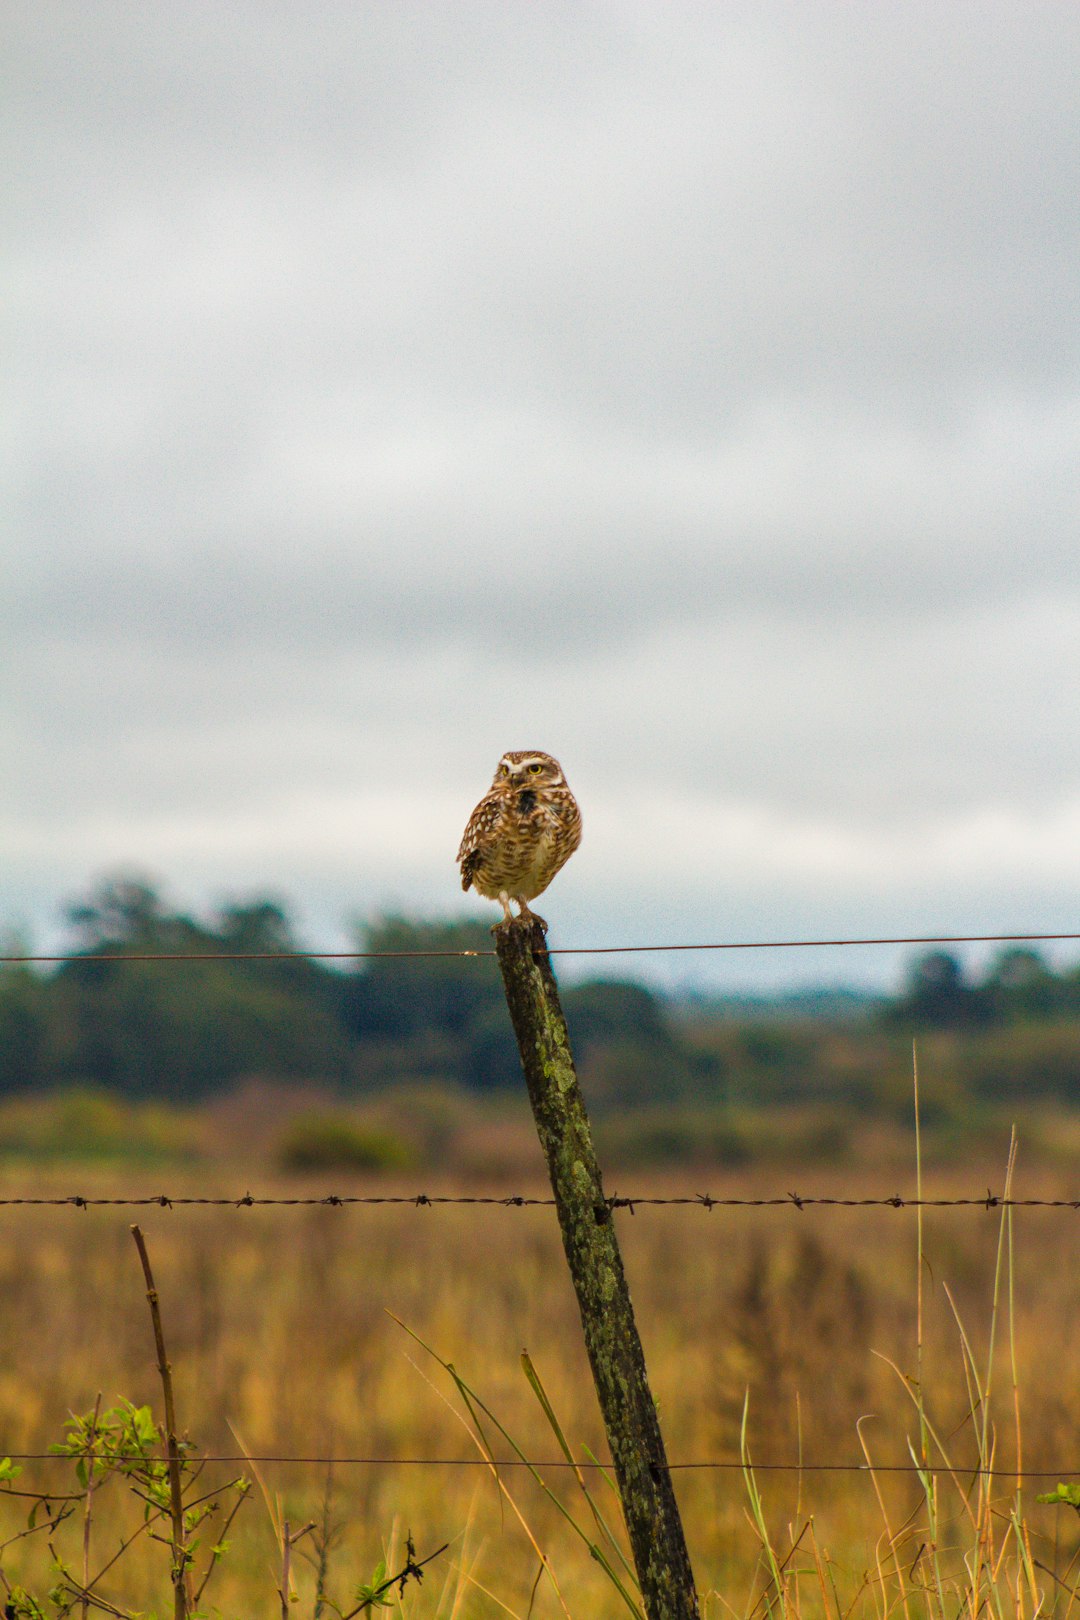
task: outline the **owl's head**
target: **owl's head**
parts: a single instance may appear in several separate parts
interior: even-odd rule
[[[504,752],[496,771],[493,786],[502,786],[542,788],[566,785],[560,764],[550,755],[535,750]]]

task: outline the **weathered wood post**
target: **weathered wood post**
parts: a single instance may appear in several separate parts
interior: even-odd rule
[[[687,1548],[610,1209],[606,1201],[556,985],[539,923],[517,918],[494,928],[498,958],[540,1142],[546,1157],[568,1264],[577,1295],[586,1345],[618,1483],[627,1530],[648,1620],[699,1620],[699,1607]]]

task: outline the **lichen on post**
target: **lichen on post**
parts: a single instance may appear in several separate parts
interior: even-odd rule
[[[498,925],[494,930],[498,958],[540,1142],[546,1158],[566,1254],[579,1305],[585,1341],[621,1497],[626,1526],[648,1620],[698,1620],[700,1612],[689,1557],[610,1208],[606,1199],[559,997],[540,925],[527,917]]]

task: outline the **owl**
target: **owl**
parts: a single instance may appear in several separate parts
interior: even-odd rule
[[[505,753],[499,763],[491,788],[474,809],[466,827],[457,856],[464,891],[471,887],[484,897],[501,902],[506,922],[512,920],[510,900],[517,900],[522,918],[535,918],[527,903],[543,892],[581,842],[581,814],[557,761],[547,754],[532,750]]]

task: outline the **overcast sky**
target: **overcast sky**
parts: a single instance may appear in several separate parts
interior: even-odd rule
[[[3,8],[8,87],[5,499],[0,922],[53,940],[62,903],[111,871],[139,870],[191,908],[269,890],[290,900],[310,942],[339,943],[351,917],[389,907],[487,916],[492,907],[459,891],[454,856],[463,825],[505,748],[541,747],[558,755],[584,809],[585,842],[543,901],[557,944],[1080,928],[1080,299],[1080,7],[1037,3],[489,3],[11,3]],[[667,973],[729,985],[890,978],[899,953],[668,959]]]

